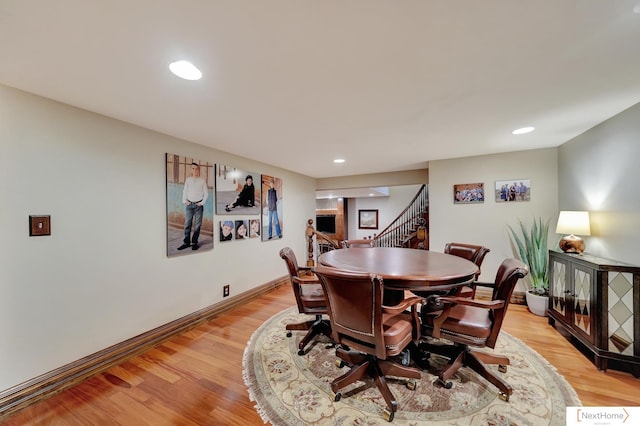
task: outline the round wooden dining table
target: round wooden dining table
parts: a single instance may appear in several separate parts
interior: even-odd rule
[[[421,309],[421,317],[429,312],[443,309],[441,304],[435,302],[435,297],[441,294],[453,292],[458,288],[473,281],[479,268],[472,262],[457,256],[428,250],[388,247],[373,247],[369,248],[348,248],[332,250],[319,256],[318,263],[324,266],[337,268],[350,271],[375,273],[383,278],[384,293],[383,304],[391,306],[396,305],[404,299],[405,289],[425,298],[426,302]],[[412,358],[422,367],[429,368],[429,353],[418,345],[413,345],[410,350]]]
[[[453,255],[432,251],[406,248],[386,247],[372,247],[370,248],[348,248],[329,251],[319,256],[318,263],[325,266],[351,271],[375,273],[383,278],[385,290],[406,290],[424,292],[437,292],[457,288],[473,281],[478,268],[473,262]]]

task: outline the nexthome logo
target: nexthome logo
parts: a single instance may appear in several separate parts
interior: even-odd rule
[[[584,426],[591,425],[598,426],[631,425],[636,425],[640,424],[640,407],[567,407],[566,414],[566,426],[573,426],[577,425]]]

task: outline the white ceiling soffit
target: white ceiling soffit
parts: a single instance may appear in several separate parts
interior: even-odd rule
[[[316,199],[352,198],[360,198],[383,197],[389,197],[389,187],[376,187],[374,188],[354,188],[348,189],[326,190],[322,190],[316,191]]]
[[[639,0],[537,0],[533,1],[339,0],[313,1],[283,0],[186,1],[126,0],[95,1],[77,0],[0,0],[0,83],[213,148],[317,178],[421,169],[434,160],[558,146],[640,101],[640,14],[634,12]],[[202,71],[201,81],[180,80],[168,70],[169,63],[187,59]],[[510,131],[527,125],[537,128],[533,133],[514,137]],[[343,165],[333,165],[335,157],[347,159]]]

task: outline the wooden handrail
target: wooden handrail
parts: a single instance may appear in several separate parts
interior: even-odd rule
[[[316,230],[313,225],[313,219],[308,219],[307,226],[305,234],[307,239],[307,256],[306,267],[315,267],[314,246],[314,236],[318,245],[323,244],[328,247],[329,250],[338,249],[341,247],[326,234]],[[327,250],[320,250],[317,251],[323,252]]]
[[[406,240],[412,236],[416,239],[418,235],[417,231],[420,226],[424,226],[421,233],[424,238],[419,244],[409,244],[408,246],[415,246],[420,245],[420,248],[428,249],[428,226],[425,220],[422,224],[418,221],[424,218],[426,213],[428,213],[428,189],[427,185],[422,185],[419,191],[406,208],[381,232],[374,237],[377,241],[377,246],[407,246]]]

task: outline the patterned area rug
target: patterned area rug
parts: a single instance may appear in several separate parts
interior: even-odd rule
[[[291,338],[286,337],[285,325],[313,318],[298,314],[296,308],[292,307],[277,314],[267,321],[254,333],[245,350],[243,359],[244,377],[250,396],[263,420],[274,425],[379,425],[390,424],[381,416],[386,403],[373,383],[358,383],[353,385],[361,392],[350,392],[348,387],[339,402],[332,401],[329,383],[348,370],[337,368],[334,350],[328,347],[330,341],[322,336],[316,339],[305,356],[297,356],[297,345],[305,333],[294,331]],[[498,399],[498,390],[472,371],[464,368],[453,379],[453,388],[446,389],[434,384],[436,377],[425,370],[414,391],[407,389],[402,382],[389,379],[391,390],[400,404],[393,423],[399,425],[565,425],[565,407],[582,405],[575,392],[547,361],[522,342],[502,331],[494,352],[509,356],[511,363],[503,377],[515,388],[508,403]],[[445,360],[432,355],[431,361],[434,365]]]

